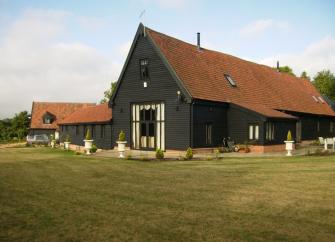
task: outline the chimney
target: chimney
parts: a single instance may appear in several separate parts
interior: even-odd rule
[[[200,34],[198,31],[197,36],[197,47],[199,51],[201,49],[200,42]]]
[[[277,61],[277,70],[279,73],[279,69],[280,65],[279,67],[279,61]]]

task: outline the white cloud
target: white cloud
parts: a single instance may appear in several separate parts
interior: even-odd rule
[[[255,36],[264,32],[268,30],[269,29],[286,29],[289,27],[288,23],[282,21],[278,21],[271,19],[259,19],[261,20],[257,20],[248,24],[240,30],[240,34],[244,36]]]
[[[309,75],[313,76],[319,71],[325,69],[329,69],[335,73],[335,38],[331,36],[327,36],[322,39],[316,42],[311,44],[304,49],[301,53],[293,54],[281,54],[261,60],[260,63],[265,64],[271,66],[275,66],[278,59],[281,65],[289,65],[298,76],[303,70],[307,71]]]
[[[93,102],[97,102],[102,96],[104,91],[109,85],[111,80],[116,80],[122,65],[116,61],[113,61],[106,56],[101,54],[94,48],[83,43],[77,42],[65,42],[60,40],[62,35],[66,34],[67,18],[72,17],[71,13],[61,11],[29,9],[18,19],[10,25],[0,41],[0,118],[12,116],[16,112],[24,110],[30,111],[32,100],[50,101]]]
[[[85,29],[89,31],[96,31],[101,29],[107,26],[107,21],[101,18],[89,17],[83,16],[79,16],[77,20],[80,25]]]

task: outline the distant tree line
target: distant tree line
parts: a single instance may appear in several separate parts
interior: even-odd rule
[[[24,111],[17,114],[12,118],[8,118],[0,120],[0,141],[1,141],[22,140],[28,133],[29,126],[30,122],[30,117],[27,111]]]
[[[331,99],[335,101],[335,75],[329,70],[322,70],[317,73],[313,78],[313,79],[308,75],[306,71],[303,71],[300,76],[300,78],[303,78],[311,81],[321,94],[326,96]],[[291,75],[296,76],[293,71],[291,67],[287,66],[283,66],[278,68],[279,72],[282,72],[287,73]]]

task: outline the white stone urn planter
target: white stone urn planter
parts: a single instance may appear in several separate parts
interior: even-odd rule
[[[286,148],[285,146],[287,152],[286,156],[292,156],[292,151],[294,147],[293,148],[294,142],[295,141],[284,141],[286,146]]]
[[[70,142],[65,141],[64,144],[64,149],[69,150],[69,148]]]
[[[125,148],[127,141],[117,141],[118,146],[119,158],[125,158]]]
[[[88,155],[92,153],[90,151],[91,149],[93,144],[93,140],[85,140],[87,139],[84,140],[85,146],[86,155],[87,153]]]
[[[56,140],[51,140],[50,144],[52,148],[54,148],[56,143]]]

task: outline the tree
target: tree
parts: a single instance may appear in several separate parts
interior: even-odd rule
[[[111,87],[107,90],[104,92],[104,97],[100,102],[101,104],[109,102],[109,101],[113,94],[116,88],[116,82],[111,81],[113,82],[111,82]]]
[[[23,111],[18,114],[15,114],[15,116],[11,121],[11,127],[14,135],[19,139],[21,139],[27,135],[30,121],[29,116],[27,111]]]
[[[288,66],[282,66],[278,68],[279,72],[287,73],[291,75],[295,76],[295,74],[293,72],[292,68],[291,68]]]
[[[318,72],[314,78],[313,82],[314,86],[318,89],[320,93],[334,100],[335,100],[335,77],[333,73],[329,70],[325,70]]]
[[[303,71],[300,76],[300,78],[305,78],[303,79],[311,80],[310,76],[308,76],[306,71]]]
[[[25,137],[27,135],[29,126],[30,120],[28,112],[24,111],[17,114],[15,114],[15,117],[11,119],[6,119],[0,120],[0,140],[4,140],[6,141],[14,138],[21,139]]]

